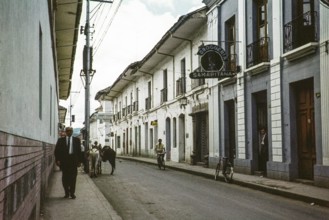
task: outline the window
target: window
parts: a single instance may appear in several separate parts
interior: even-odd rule
[[[167,81],[167,69],[163,70],[163,89],[161,91],[161,104],[167,101],[167,86],[168,88]]]
[[[176,96],[178,96],[184,94],[186,91],[186,62],[184,57],[181,61],[181,77],[177,80],[176,81]]]
[[[236,45],[235,22],[235,17],[234,17],[230,19],[229,19],[226,24],[227,37],[228,47],[227,52],[228,50],[228,63],[226,69],[229,70],[235,71],[236,69]]]
[[[268,26],[267,19],[267,0],[257,0],[257,15],[258,33],[258,39],[260,39],[268,36],[268,29],[267,24]]]

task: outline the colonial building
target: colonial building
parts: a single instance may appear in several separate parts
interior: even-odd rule
[[[107,145],[108,146],[112,145],[114,143],[110,143],[111,135],[110,129],[111,125],[111,119],[113,115],[111,105],[111,103],[107,101],[103,101],[105,102],[101,102],[101,107],[98,108],[90,117],[90,144],[92,144],[96,141],[103,147]]]
[[[113,85],[97,93],[96,100],[112,100],[114,116],[111,129],[115,145],[113,146],[119,153],[146,156],[154,156],[154,146],[159,138],[163,139],[167,151],[166,158],[174,161],[181,162],[189,162],[193,151],[199,149],[199,159],[203,161],[202,156],[208,155],[208,145],[207,86],[204,80],[191,80],[188,75],[199,66],[198,58],[193,55],[197,53],[200,43],[200,39],[204,39],[206,24],[206,8],[202,8],[181,17],[165,34],[149,53],[140,61],[129,65],[118,78]],[[193,110],[196,116],[194,123],[189,115]],[[197,126],[198,132],[192,129]],[[198,146],[195,150],[194,146]]]
[[[317,185],[329,187],[329,180],[327,123],[328,107],[328,90],[325,85],[328,71],[328,1],[280,0],[276,1],[260,0],[247,1],[203,0],[206,7],[182,16],[143,59],[128,66],[113,85],[99,92],[96,96],[96,100],[107,100],[113,102],[113,131],[114,146],[119,153],[146,156],[153,155],[153,148],[158,138],[163,138],[167,151],[166,159],[180,162],[205,164],[213,167],[220,157],[227,156],[234,164],[235,170],[242,173],[264,175],[270,178],[292,181],[299,179],[310,181]],[[218,58],[213,66],[210,70],[211,58]],[[215,56],[206,56],[208,49],[213,51]],[[265,130],[266,136],[260,134],[261,128]]]
[[[0,34],[0,65],[1,69],[0,92],[0,207],[0,219],[39,219],[40,213],[48,185],[48,181],[54,165],[53,151],[58,137],[58,129],[65,118],[66,109],[59,105],[59,99],[67,99],[69,95],[73,70],[73,64],[82,5],[82,0],[50,0],[46,1],[36,0],[23,1],[19,0],[11,0],[9,1],[0,1],[0,21],[2,30]]]

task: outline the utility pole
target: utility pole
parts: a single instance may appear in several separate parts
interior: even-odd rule
[[[90,127],[90,88],[91,76],[93,76],[94,72],[91,67],[92,63],[92,48],[90,45],[90,1],[93,1],[105,3],[113,3],[113,1],[105,0],[85,0],[87,1],[86,8],[86,23],[84,29],[84,33],[86,36],[86,44],[83,51],[83,69],[85,80],[85,132],[84,136],[85,140],[85,150],[89,150]]]

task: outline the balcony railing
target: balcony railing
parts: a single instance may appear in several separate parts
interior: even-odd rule
[[[288,23],[284,25],[284,52],[287,52],[297,48],[308,43],[313,42],[317,42],[318,40],[317,25],[318,21],[318,17],[317,12],[313,11],[310,11],[300,16]]]
[[[184,94],[186,91],[186,77],[183,77],[179,78],[176,82],[176,96],[178,96]]]
[[[151,109],[151,97],[149,97],[145,99],[145,109],[147,110]]]
[[[198,79],[192,79],[191,84],[192,89],[196,88],[197,87],[205,84],[205,78],[202,78]]]
[[[165,88],[160,91],[161,95],[161,104],[167,101],[168,101],[167,92],[167,88]]]
[[[269,52],[268,47],[269,39],[268,37],[265,37],[261,38],[257,41],[247,46],[247,68],[248,68],[263,62],[269,62]]]

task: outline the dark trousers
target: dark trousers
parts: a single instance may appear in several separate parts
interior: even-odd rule
[[[65,195],[73,195],[75,194],[75,190],[77,174],[77,166],[72,163],[73,159],[69,161],[72,162],[67,166],[62,168],[62,181],[63,187],[65,191]]]

